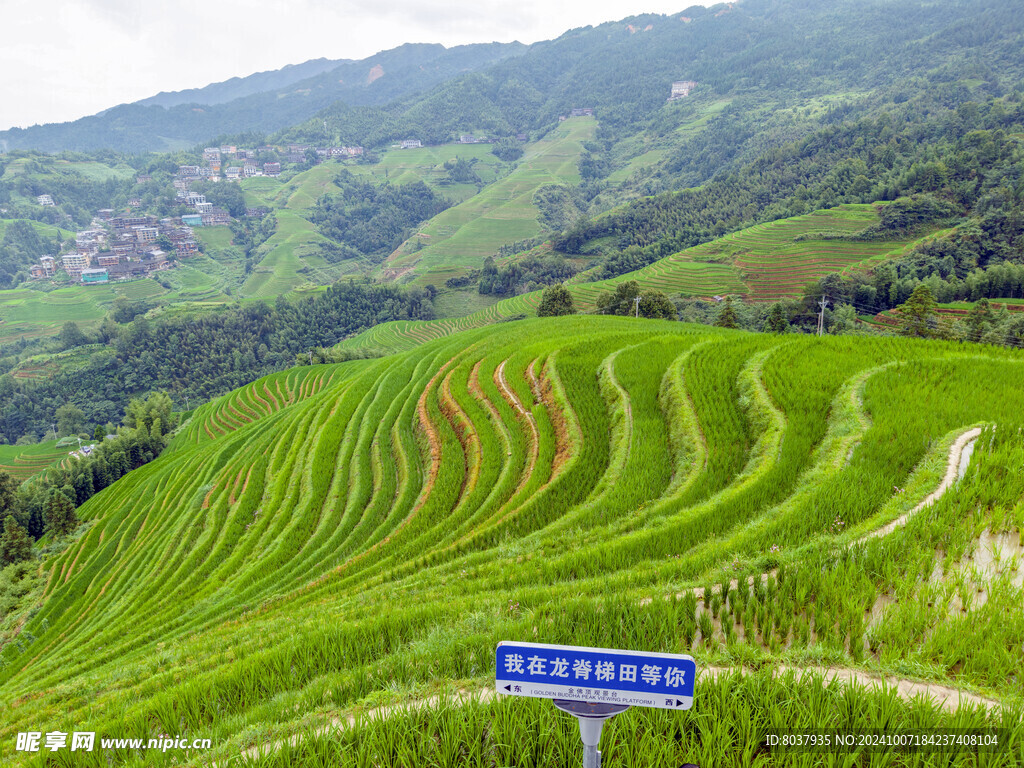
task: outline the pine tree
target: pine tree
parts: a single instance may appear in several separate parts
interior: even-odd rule
[[[936,314],[936,303],[932,292],[924,283],[920,283],[914,290],[911,296],[900,308],[903,320],[899,330],[901,334],[920,338],[929,338],[935,335],[932,327]]]
[[[726,297],[725,302],[715,322],[715,326],[726,328],[738,328],[737,316],[732,304],[732,297]]]
[[[789,328],[789,324],[781,304],[778,302],[772,305],[766,318],[764,328],[765,332],[783,334],[787,332]]]
[[[75,510],[75,506],[67,496],[57,490],[53,490],[47,503],[46,518],[47,529],[55,536],[62,536],[71,533],[77,526],[79,522]]]
[[[3,532],[0,536],[0,567],[30,559],[32,551],[32,540],[25,528],[21,526],[13,516],[8,516],[4,522]]]

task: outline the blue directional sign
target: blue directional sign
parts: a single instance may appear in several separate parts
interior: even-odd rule
[[[692,656],[504,641],[496,649],[496,689],[499,694],[673,709],[688,709],[692,706],[697,667]]]

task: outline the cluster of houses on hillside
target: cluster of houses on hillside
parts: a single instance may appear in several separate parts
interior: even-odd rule
[[[190,228],[173,219],[167,218],[159,220],[152,216],[114,215],[113,209],[101,209],[93,220],[93,226],[76,234],[73,251],[60,255],[46,255],[30,267],[31,278],[37,279],[57,277],[62,270],[71,281],[87,284],[100,284],[146,276],[173,266],[159,241],[169,242],[178,258],[186,258],[198,252],[199,247]]]
[[[289,144],[286,148],[266,145],[253,149],[240,148],[235,146],[208,147],[203,150],[201,165],[180,165],[177,176],[179,180],[195,180],[199,179],[218,180],[222,179],[233,180],[262,176],[276,177],[280,175],[282,170],[281,156],[289,163],[296,164],[307,163],[308,151],[313,151],[318,158],[345,158],[361,156],[364,151],[362,146],[337,146],[321,147],[305,144]]]

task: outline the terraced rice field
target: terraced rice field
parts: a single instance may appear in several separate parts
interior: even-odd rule
[[[657,289],[670,296],[705,297],[734,294],[759,302],[800,294],[807,283],[828,273],[852,267],[865,268],[874,262],[902,254],[912,243],[905,240],[855,242],[836,240],[793,241],[798,236],[827,231],[857,232],[879,220],[872,205],[845,205],[832,209],[760,225],[675,254],[639,270],[604,281],[567,284],[579,312],[594,312],[598,297],[626,281],[636,280],[643,289]],[[381,324],[343,342],[341,346],[349,348],[366,347],[405,351],[424,341],[523,315],[534,316],[541,299],[541,291],[506,299],[462,318],[417,322],[396,322]]]
[[[874,262],[899,256],[921,238],[878,241],[850,241],[813,239],[815,231],[839,231],[853,233],[878,221],[873,205],[844,205],[836,208],[792,219],[755,226],[716,241],[721,250],[712,252],[732,251],[744,282],[749,286],[750,298],[756,301],[772,301],[799,293],[809,283],[829,272],[841,272],[851,267],[868,268]],[[809,238],[800,242],[793,239],[801,236]]]
[[[68,458],[70,448],[56,448],[56,441],[52,440],[29,446],[22,446],[0,445],[0,471],[6,472],[19,481],[23,481],[48,469],[59,464]]]
[[[935,309],[939,314],[951,319],[966,319],[975,305],[975,302],[955,302],[944,304],[938,304]],[[892,329],[901,324],[901,312],[897,309],[890,309],[868,318],[861,318],[870,324]],[[1024,311],[1024,299],[1010,299],[996,298],[989,300],[991,311],[1001,310],[1005,306],[1008,311],[1013,312]]]
[[[107,749],[81,764],[351,765],[572,766],[580,761],[574,726],[544,702],[496,700],[482,693],[493,686],[495,644],[504,639],[691,653],[702,671],[693,711],[628,711],[605,726],[607,764],[644,766],[713,765],[1020,765],[1024,754],[1024,541],[1023,354],[897,339],[777,337],[626,318],[580,316],[496,325],[439,338],[400,355],[280,373],[198,410],[163,456],[106,488],[78,510],[86,525],[67,547],[42,563],[45,591],[18,640],[0,651],[0,759],[11,760],[17,731],[90,730],[103,735],[210,737],[212,750],[177,754]],[[999,726],[1005,751],[978,757],[919,753],[865,758],[773,754],[762,745],[765,732],[813,727],[843,730]]]
[[[234,431],[247,424],[265,418],[298,401],[310,397],[329,385],[337,371],[337,367],[325,366],[305,366],[271,375],[243,387],[198,408],[175,436],[174,445],[197,445]]]
[[[537,189],[547,184],[579,183],[578,162],[583,142],[593,137],[597,124],[593,118],[574,118],[564,122],[542,139],[525,147],[526,153],[518,162],[514,171],[482,189],[480,193],[436,216],[428,222],[387,260],[385,274],[392,276],[404,275],[411,271],[423,282],[440,284],[450,277],[481,266],[485,258],[494,254],[504,244],[535,237],[542,232],[532,197]],[[415,241],[425,246],[418,250],[411,246]]]

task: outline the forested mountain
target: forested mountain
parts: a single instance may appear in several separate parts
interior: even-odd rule
[[[339,100],[352,105],[380,105],[411,93],[419,93],[458,75],[485,66],[522,50],[522,45],[490,43],[446,48],[440,45],[404,45],[359,61],[345,61],[318,75],[280,85],[270,76],[255,82],[268,89],[222,102],[228,86],[199,89],[196,102],[177,103],[166,109],[161,103],[178,100],[158,97],[116,107],[76,121],[0,131],[0,145],[12,149],[41,149],[47,151],[113,149],[124,152],[163,151],[211,141],[217,136],[247,132],[268,133],[308,118],[311,114]]]
[[[210,105],[220,104],[255,94],[282,89],[339,67],[344,64],[357,63],[350,60],[332,60],[321,58],[307,61],[301,64],[288,65],[280,69],[262,72],[243,77],[235,77],[203,87],[171,92],[162,92],[153,96],[133,103],[144,106],[158,106],[169,108],[183,104]]]
[[[685,161],[706,175],[731,154],[746,148],[745,140],[771,122],[772,112],[818,96],[840,97],[828,116],[838,120],[855,102],[874,92],[894,88],[905,98],[927,80],[945,82],[955,89],[963,78],[971,78],[996,93],[1024,71],[1020,57],[1022,26],[1018,5],[1010,0],[956,0],[943,4],[879,0],[841,0],[824,4],[810,0],[749,0],[735,4],[688,8],[677,16],[645,15],[569,31],[556,39],[533,44],[526,53],[378,109],[360,109],[339,102],[284,136],[312,140],[327,138],[373,146],[412,134],[426,141],[445,141],[453,131],[476,128],[498,134],[543,129],[574,108],[594,108],[605,140],[631,135],[662,121],[662,132],[674,131],[673,114],[663,110],[672,80],[696,80],[697,94],[734,98],[733,109],[757,120],[724,144],[717,143]],[[786,115],[759,144],[793,138],[801,116]]]

